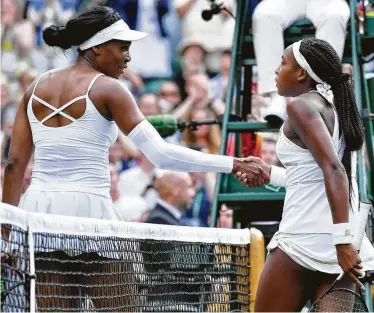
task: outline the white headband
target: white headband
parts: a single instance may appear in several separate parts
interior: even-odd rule
[[[92,37],[78,46],[80,50],[86,50],[90,48],[114,39],[124,41],[134,41],[139,40],[145,37],[147,33],[131,30],[127,24],[122,20],[120,20],[105,28],[97,33]]]
[[[315,74],[306,60],[303,55],[299,51],[301,43],[301,39],[300,41],[294,43],[292,46],[293,53],[296,60],[300,67],[306,71],[312,79],[318,83],[316,86],[317,91],[331,104],[333,105],[334,98],[333,94],[331,90],[331,86],[327,83],[323,81]]]

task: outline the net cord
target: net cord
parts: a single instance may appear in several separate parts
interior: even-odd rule
[[[248,228],[244,229],[231,229],[195,227],[191,232],[191,227],[163,225],[140,223],[135,223],[113,220],[106,220],[80,217],[73,219],[69,216],[44,214],[24,211],[25,210],[11,206],[1,204],[0,211],[0,217],[1,223],[14,225],[26,230],[28,229],[34,233],[46,233],[85,236],[114,237],[128,239],[145,239],[175,241],[186,242],[241,245],[250,244],[250,233]]]

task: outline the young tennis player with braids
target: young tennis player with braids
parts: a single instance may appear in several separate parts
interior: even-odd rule
[[[287,108],[288,117],[280,131],[280,136],[276,146],[276,152],[285,169],[268,165],[258,158],[250,158],[263,166],[270,175],[270,182],[276,185],[286,187],[286,196],[279,230],[268,245],[269,254],[260,279],[255,305],[255,311],[300,311],[309,299],[313,301],[323,294],[343,270],[348,278],[345,284],[363,287],[358,279],[363,270],[374,269],[374,250],[366,236],[363,241],[360,257],[352,243],[359,205],[356,179],[357,151],[361,149],[364,141],[364,128],[355,101],[348,74],[342,73],[342,65],[336,52],[326,41],[315,39],[305,39],[293,44],[284,51],[281,64],[276,71],[277,92],[282,96],[293,97]],[[240,178],[243,183],[247,183],[245,173]]]

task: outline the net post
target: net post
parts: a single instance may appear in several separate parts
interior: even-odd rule
[[[250,231],[250,293],[249,298],[250,304],[250,312],[254,312],[254,306],[258,285],[261,273],[264,266],[265,260],[265,246],[264,237],[261,231],[255,228],[251,228]]]
[[[34,240],[33,233],[30,228],[29,226],[27,232],[28,236],[29,256],[30,271],[29,275],[30,283],[30,301],[29,299],[30,307],[30,313],[35,313],[36,305],[36,300],[35,281],[36,277],[35,272],[35,268],[34,247]]]

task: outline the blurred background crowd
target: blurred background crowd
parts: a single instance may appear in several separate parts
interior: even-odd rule
[[[180,121],[202,120],[214,118],[224,113],[235,21],[226,10],[206,21],[202,17],[202,12],[211,8],[212,1],[208,0],[1,0],[1,44],[2,48],[1,67],[1,165],[2,173],[7,159],[13,123],[19,101],[28,87],[39,74],[53,68],[66,66],[74,61],[77,51],[63,52],[46,46],[42,39],[42,30],[51,24],[63,25],[76,13],[92,5],[107,5],[115,8],[130,27],[148,33],[145,39],[132,44],[130,51],[132,60],[121,80],[133,93],[144,115],[170,114]],[[124,135],[120,134],[118,141],[110,148],[111,197],[126,221],[150,222],[194,226],[208,226],[211,200],[214,195],[215,175],[202,173],[182,174],[157,170],[132,144]],[[264,112],[278,100],[273,88],[265,83],[257,88],[257,71],[261,80],[272,79],[274,68],[268,71],[269,65],[280,62],[280,56],[273,57],[271,48],[261,45],[260,40],[264,35],[263,31],[270,18],[277,23],[279,16],[264,6],[274,0],[263,0],[261,6],[254,13],[254,36],[260,39],[254,41],[259,67],[254,73],[255,77],[252,87],[252,110],[251,119],[262,120]],[[167,138],[169,142],[186,146],[197,150],[218,154],[220,147],[220,129],[218,125],[205,125],[193,131],[188,129]],[[342,50],[346,28],[349,17],[349,8],[344,0],[330,0],[335,3],[327,19],[333,19],[328,26],[338,30],[329,32],[332,42]],[[276,135],[269,133],[248,138],[249,154],[260,156],[269,164],[279,164],[275,153]],[[217,226],[228,228],[234,227],[231,209],[222,205]],[[25,175],[24,190],[29,186],[33,164],[31,160]],[[235,0],[224,0],[224,5],[235,16]],[[229,144],[226,154],[233,154],[233,147]],[[161,212],[166,208],[171,219]],[[279,21],[283,28],[287,27],[285,22]],[[350,72],[350,66],[346,64],[346,70]],[[373,68],[368,68],[368,72],[373,72]],[[295,19],[289,18],[289,24]],[[281,104],[277,104],[283,110]]]

